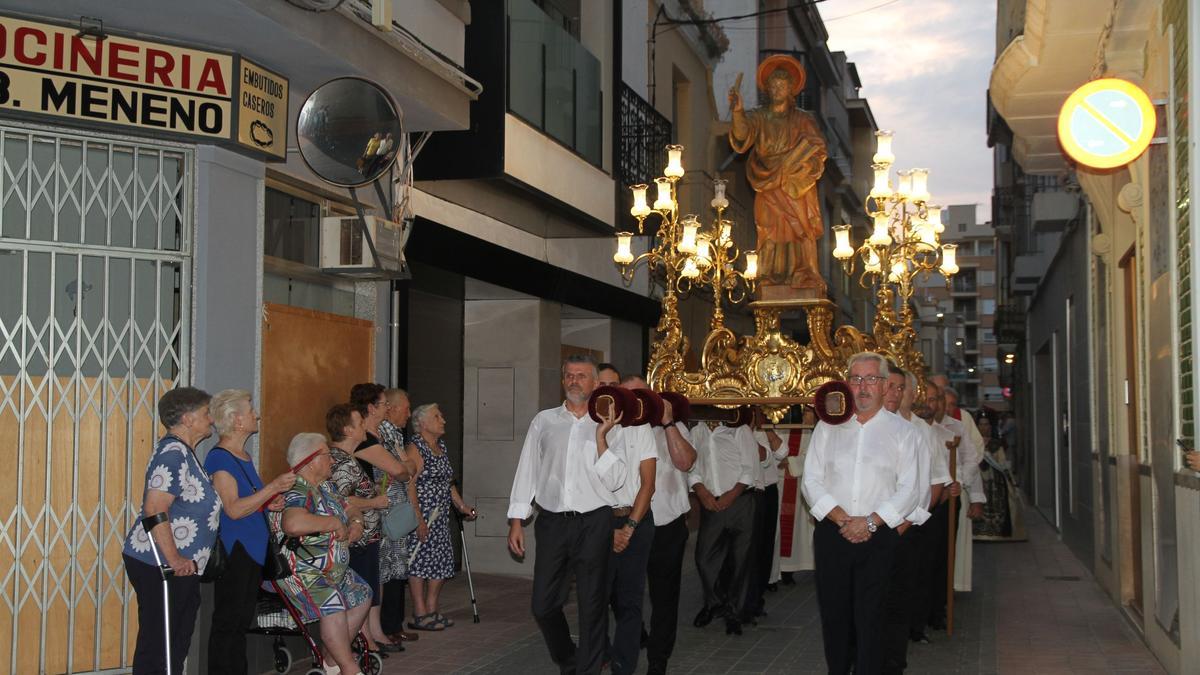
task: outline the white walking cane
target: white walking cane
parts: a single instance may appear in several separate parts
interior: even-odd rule
[[[149,540],[153,554],[162,577],[163,591],[164,642],[165,650],[166,668],[168,675],[171,673],[171,640],[169,610],[169,595],[168,578],[174,575],[174,569],[163,563],[151,531],[158,525],[170,521],[165,511],[160,513],[142,518],[140,522]]]

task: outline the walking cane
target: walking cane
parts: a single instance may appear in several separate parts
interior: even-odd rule
[[[953,636],[954,604],[954,588],[956,541],[957,497],[951,494],[948,501],[949,512],[948,525],[947,578],[946,582],[947,592],[947,614],[946,623],[948,636]],[[949,453],[949,465],[951,481],[956,481],[956,451],[962,437],[955,436],[954,441],[946,443]]]
[[[471,603],[473,615],[473,623],[480,623],[480,618],[473,583],[465,534],[464,521],[460,513],[458,520],[460,531],[460,538],[462,546],[463,560],[468,582]],[[471,515],[475,514],[474,508]]]
[[[157,514],[143,518],[140,522],[149,540],[151,548],[162,577],[163,589],[163,604],[165,660],[167,673],[171,674],[171,638],[169,612],[169,595],[168,578],[174,575],[174,569],[163,563],[153,536],[151,530],[159,524],[170,520],[165,512]]]

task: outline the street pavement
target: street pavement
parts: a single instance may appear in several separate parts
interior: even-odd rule
[[[1031,541],[1022,543],[976,543],[973,593],[957,593],[954,636],[932,631],[930,645],[910,645],[908,673],[994,673],[1047,674],[1070,673],[1162,673],[1161,667],[1099,586],[1036,511],[1025,514]],[[456,626],[439,633],[422,633],[419,641],[385,661],[385,673],[488,673],[557,674],[529,611],[530,581],[478,574],[474,578],[482,621],[472,624],[465,576],[447,583],[442,611],[456,620]],[[812,573],[796,574],[795,584],[767,594],[767,615],[757,627],[747,626],[742,636],[726,636],[719,620],[701,630],[690,624],[700,605],[700,590],[690,548],[685,567],[678,642],[669,669],[674,673],[825,673],[816,596]],[[567,607],[567,616],[574,625],[574,604]],[[646,671],[643,657],[638,672]]]

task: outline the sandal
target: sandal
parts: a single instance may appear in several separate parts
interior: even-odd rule
[[[414,615],[413,621],[408,623],[409,628],[416,630],[427,631],[440,631],[445,629],[445,626],[436,619],[435,614],[427,614],[422,616]]]
[[[450,627],[455,625],[454,621],[439,612],[435,612],[433,615],[437,622],[445,627]]]

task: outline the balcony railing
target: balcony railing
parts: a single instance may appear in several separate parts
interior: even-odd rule
[[[969,279],[958,277],[954,277],[952,284],[952,290],[956,293],[974,293],[978,292],[978,283],[973,279]]]
[[[627,85],[622,84],[619,96],[619,155],[617,162],[618,190],[624,191],[627,186],[640,183],[648,184],[661,174],[667,162],[665,146],[671,142],[672,123]]]

